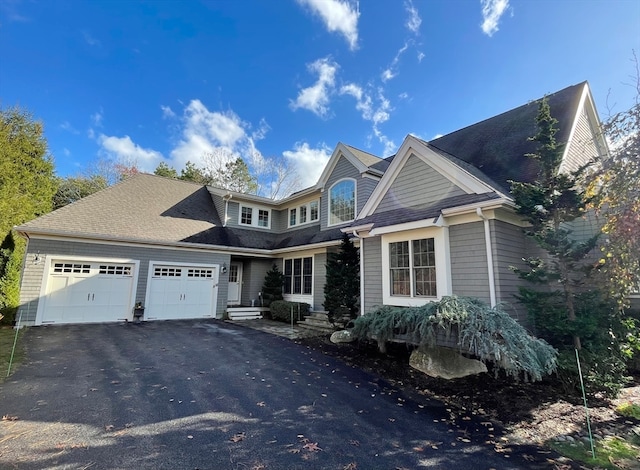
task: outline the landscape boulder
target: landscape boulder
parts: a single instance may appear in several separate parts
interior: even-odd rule
[[[356,339],[350,334],[352,333],[348,330],[341,330],[339,331],[333,332],[329,340],[333,343],[349,343],[354,341]]]
[[[466,358],[453,349],[437,347],[435,348],[422,348],[414,350],[410,357],[410,366],[432,377],[438,377],[446,379],[458,378],[480,373],[487,372],[486,365],[478,360]]]

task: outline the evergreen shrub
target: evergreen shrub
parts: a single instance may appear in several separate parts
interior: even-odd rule
[[[287,323],[291,323],[291,313],[293,309],[294,322],[296,322],[303,319],[305,315],[309,312],[310,306],[308,303],[300,302],[293,302],[281,300],[273,301],[270,306],[271,316],[273,320],[280,321]]]

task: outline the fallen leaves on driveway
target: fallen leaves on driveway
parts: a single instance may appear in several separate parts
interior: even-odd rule
[[[313,443],[309,442],[303,446],[303,449],[309,451],[309,452],[313,452],[322,451],[322,450],[318,445],[317,443]]]
[[[2,417],[2,421],[15,421],[19,419],[17,416],[9,415],[3,415]]]
[[[240,432],[242,433],[237,433],[229,439],[232,442],[236,443],[242,441],[246,436],[245,432]]]

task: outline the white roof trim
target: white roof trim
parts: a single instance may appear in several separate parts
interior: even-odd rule
[[[129,246],[148,248],[155,248],[190,251],[207,251],[220,253],[221,252],[240,255],[250,254],[261,257],[272,257],[272,250],[256,249],[204,244],[179,242],[170,242],[149,240],[117,238],[86,234],[75,234],[71,235],[60,232],[51,231],[45,232],[31,231],[18,231],[19,234],[27,238],[59,240],[106,245]]]
[[[432,218],[405,223],[382,227],[378,228],[374,228],[370,231],[370,235],[373,236],[418,229],[434,227],[442,227],[444,225],[440,216]]]
[[[344,156],[361,174],[368,171],[370,168],[363,163],[349,150],[347,146],[339,142],[336,147],[322,173],[314,189],[324,188],[328,180],[341,156]]]
[[[444,209],[441,211],[443,216],[448,217],[448,216],[457,215],[474,212],[475,213],[477,208],[486,209],[492,209],[506,206],[508,207],[515,208],[515,204],[512,200],[504,198],[497,199],[493,199],[485,201]]]
[[[480,194],[490,192],[496,192],[496,188],[491,187],[458,165],[434,151],[426,144],[412,135],[408,135],[401,146],[392,162],[361,211],[356,220],[369,216],[374,212],[412,154],[416,156],[422,160],[468,194]]]
[[[566,160],[576,132],[581,112],[584,109],[592,126],[596,126],[596,129],[600,129],[600,122],[595,105],[588,83],[584,83],[581,97],[574,116],[571,130],[565,147],[560,166],[558,171],[562,174],[565,170],[566,164]],[[596,130],[594,138],[598,151],[606,153],[602,157],[609,157],[609,152],[608,145],[604,137],[603,133]]]

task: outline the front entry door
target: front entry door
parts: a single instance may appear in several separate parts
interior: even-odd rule
[[[231,263],[229,269],[228,297],[228,305],[239,305],[241,302],[241,295],[242,273],[242,263]]]

